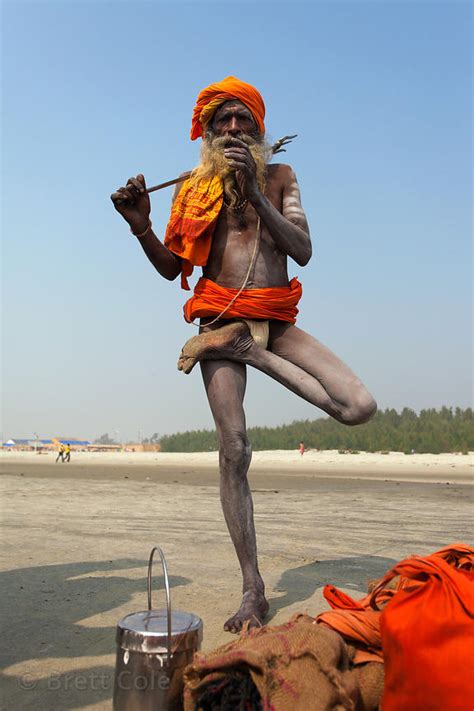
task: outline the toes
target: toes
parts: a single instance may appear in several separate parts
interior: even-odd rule
[[[189,374],[192,370],[194,366],[196,363],[196,359],[192,358],[184,358],[183,361],[181,370],[186,374]]]
[[[257,595],[255,600],[251,590],[244,594],[244,598],[241,607],[235,615],[227,620],[224,625],[224,630],[233,633],[240,633],[246,624],[245,629],[259,628],[264,626],[264,620],[269,611],[269,607],[268,603],[264,597]]]
[[[179,358],[177,364],[177,369],[185,373],[185,374],[189,374],[192,370],[197,362],[195,358],[189,357],[182,354]]]
[[[231,633],[235,634],[239,632],[242,626],[242,624],[240,620],[234,618],[230,618],[232,619],[226,621],[224,625],[224,630]]]

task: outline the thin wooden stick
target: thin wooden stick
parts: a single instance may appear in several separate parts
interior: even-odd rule
[[[187,172],[181,176],[152,187],[146,189],[146,192],[149,193],[174,185],[187,179],[191,174],[191,172]]]
[[[152,187],[146,189],[146,193],[151,193],[170,186],[174,185],[178,183],[183,182],[191,175],[191,172],[187,172],[181,176]],[[278,140],[272,147],[272,154],[278,154],[276,153],[286,152],[286,149],[282,147],[287,144],[297,137],[297,134],[285,136]]]

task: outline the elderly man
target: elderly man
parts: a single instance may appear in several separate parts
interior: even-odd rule
[[[220,495],[225,518],[239,561],[243,578],[243,598],[239,610],[224,624],[225,629],[237,633],[248,620],[251,626],[261,624],[269,610],[263,581],[258,568],[252,499],[247,477],[251,456],[243,406],[247,364],[271,376],[294,393],[348,426],[367,422],[376,410],[376,403],[356,375],[324,345],[294,325],[302,287],[296,278],[289,280],[287,268],[288,256],[303,267],[311,258],[311,240],[295,174],[289,165],[268,163],[272,150],[265,141],[264,104],[258,90],[232,76],[201,90],[193,113],[191,139],[203,138],[201,163],[176,191],[164,243],[153,233],[144,175],[133,177],[110,197],[119,213],[125,218],[151,263],[163,277],[172,281],[180,274],[183,288],[189,289],[187,279],[196,265],[204,271],[184,309],[185,320],[200,319],[201,331],[184,345],[177,367],[188,374],[198,360],[219,439]]]

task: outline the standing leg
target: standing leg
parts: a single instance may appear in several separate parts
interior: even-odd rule
[[[224,625],[225,630],[238,633],[246,620],[250,620],[250,626],[260,625],[269,609],[264,594],[264,584],[258,568],[256,538],[253,511],[253,504],[247,474],[251,459],[251,448],[247,436],[243,404],[246,382],[246,369],[244,365],[229,361],[213,360],[200,363],[207,395],[216,426],[219,442],[220,494],[224,516],[237,554],[243,577],[243,597],[241,607]]]

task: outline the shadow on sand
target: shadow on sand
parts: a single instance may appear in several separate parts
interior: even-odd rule
[[[137,603],[123,614],[147,608],[146,583],[147,559],[119,559],[17,569],[0,573],[0,583],[3,596],[3,610],[9,609],[2,617],[2,644],[1,669],[26,660],[31,660],[32,672],[2,676],[4,709],[35,709],[42,708],[73,709],[102,701],[110,697],[113,690],[113,667],[106,665],[91,667],[86,662],[81,666],[81,657],[115,654],[115,626],[91,627],[81,626],[80,621],[93,616],[103,614],[130,601],[135,593],[144,593],[138,608]],[[153,585],[153,605],[165,607],[162,577],[155,573]],[[55,657],[63,663],[65,658],[75,659],[74,669],[63,674],[53,668]],[[48,671],[47,678],[36,679],[34,668],[44,658]],[[144,576],[132,579],[118,572],[143,567]],[[183,577],[169,576],[170,587],[189,584],[189,580]]]
[[[328,584],[353,590],[357,599],[367,593],[367,585],[370,580],[382,577],[397,561],[390,558],[369,555],[352,557],[321,561],[315,561],[299,567],[286,570],[282,575],[274,588],[274,592],[284,592],[285,594],[277,598],[270,599],[270,611],[268,620],[272,619],[277,612],[297,602],[305,602],[314,594],[316,590]]]

